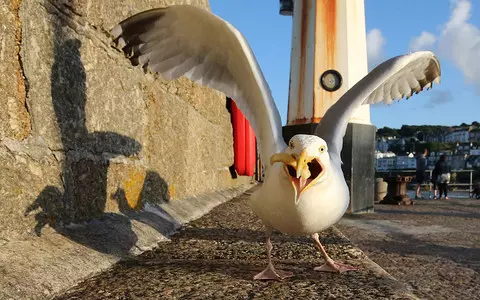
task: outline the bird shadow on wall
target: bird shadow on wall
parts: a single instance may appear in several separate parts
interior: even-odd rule
[[[52,18],[54,59],[51,71],[51,88],[52,102],[60,134],[62,146],[62,173],[63,191],[55,186],[46,186],[37,198],[25,211],[25,216],[35,213],[36,224],[34,230],[39,237],[43,228],[48,224],[59,233],[74,241],[104,253],[123,255],[128,253],[138,240],[128,216],[120,214],[104,212],[107,198],[107,174],[111,159],[120,156],[130,156],[138,154],[142,148],[139,142],[129,137],[113,132],[88,132],[85,110],[86,102],[86,74],[80,55],[81,41],[72,37],[67,18]],[[149,181],[158,180],[157,185],[167,184],[157,173],[149,172]],[[45,7],[53,5],[46,0]],[[149,216],[148,221],[155,218]]]
[[[120,188],[111,196],[117,203],[120,212],[131,219],[145,224],[156,230],[165,236],[171,233],[181,225],[178,221],[177,221],[158,205],[162,202],[168,202],[170,199],[167,182],[156,172],[152,171],[148,171],[145,178],[141,192],[139,196],[139,200],[135,206],[130,204],[127,199],[124,189]]]

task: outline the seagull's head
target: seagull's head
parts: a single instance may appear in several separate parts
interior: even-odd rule
[[[303,192],[312,187],[324,181],[327,176],[327,171],[330,165],[330,160],[326,142],[318,136],[299,134],[292,137],[288,143],[288,147],[284,152],[275,154],[270,159],[270,164],[279,163],[283,163],[283,168],[287,177],[290,181],[295,192],[295,204],[297,204]]]

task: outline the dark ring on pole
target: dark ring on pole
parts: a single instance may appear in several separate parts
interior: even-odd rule
[[[328,91],[333,92],[337,90],[342,86],[343,80],[343,79],[341,75],[338,71],[332,69],[326,71],[321,75],[320,79],[320,83],[322,87],[322,88]]]
[[[280,15],[287,16],[293,16],[294,6],[293,0],[280,0],[280,9],[279,11]]]

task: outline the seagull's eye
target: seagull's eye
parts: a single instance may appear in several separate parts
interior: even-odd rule
[[[321,153],[324,153],[326,151],[326,147],[325,146],[321,146],[319,149],[320,154]]]
[[[291,141],[289,142],[289,146],[292,150],[294,147],[293,141]]]

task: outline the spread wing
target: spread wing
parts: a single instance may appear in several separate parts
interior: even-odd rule
[[[113,28],[111,32],[118,45],[127,55],[134,65],[141,65],[159,74],[166,79],[173,79],[184,76],[198,83],[220,91],[232,98],[250,123],[255,133],[260,150],[260,154],[264,162],[268,162],[271,155],[284,150],[286,145],[282,137],[281,119],[268,86],[249,45],[241,33],[229,23],[205,10],[190,5],[176,5],[165,8],[153,9],[139,13],[126,19]]]
[[[325,140],[329,148],[329,153],[332,158],[337,159],[340,163],[340,155],[343,144],[343,139],[349,119],[354,111],[363,104],[373,104],[379,102],[383,102],[389,104],[397,99],[399,100],[406,96],[407,99],[413,95],[418,93],[433,86],[433,82],[438,83],[440,82],[441,71],[439,62],[433,53],[428,51],[420,51],[409,54],[395,57],[388,60],[379,65],[347,91],[338,101],[327,110],[324,117],[316,128],[315,134]]]

